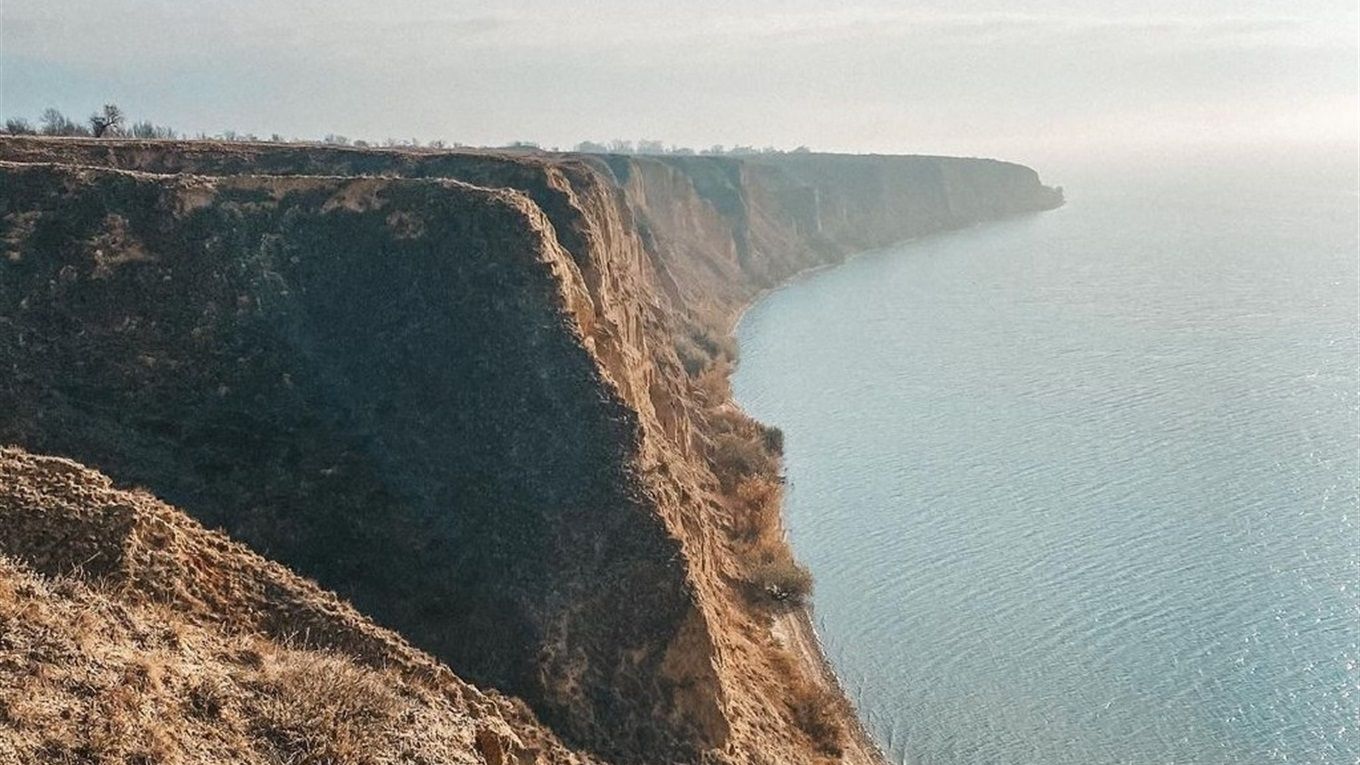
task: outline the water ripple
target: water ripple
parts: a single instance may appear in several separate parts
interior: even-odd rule
[[[931,763],[1213,764],[1277,762],[1352,765],[1360,761],[1360,498],[1354,210],[1298,205],[1276,195],[1267,206],[1233,202],[1244,186],[1172,205],[1148,194],[1106,200],[867,255],[775,294],[750,311],[739,332],[744,359],[734,384],[743,405],[786,431],[789,521],[795,547],[817,574],[816,615],[829,654],[884,749],[899,761]]]

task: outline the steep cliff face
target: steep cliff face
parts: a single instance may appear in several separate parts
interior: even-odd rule
[[[14,373],[0,398],[3,440],[80,459],[126,481],[144,485],[265,553],[317,578],[447,661],[466,677],[522,696],[582,740],[627,751],[667,750],[690,739],[692,709],[674,709],[661,683],[700,684],[707,678],[669,677],[659,669],[691,606],[678,546],[649,507],[638,471],[639,417],[608,382],[583,333],[593,314],[581,275],[538,209],[519,194],[439,181],[234,176],[216,180],[29,166],[7,168],[3,209],[24,211],[6,235],[11,249],[0,299],[7,317],[1,362]],[[664,721],[654,742],[642,722]],[[621,601],[640,606],[619,619]]]
[[[756,292],[780,284],[797,272],[838,262],[849,254],[913,238],[1017,214],[1049,209],[1062,204],[1061,191],[1043,185],[1032,168],[993,160],[906,156],[784,154],[747,157],[609,157],[605,162],[618,181],[673,278],[668,281],[686,290],[681,303],[688,307],[710,306],[726,314],[744,307]]]
[[[520,696],[567,741],[621,761],[798,762],[824,757],[873,759],[819,668],[799,659],[771,618],[772,603],[751,596],[752,549],[778,556],[777,500],[752,500],[757,473],[777,464],[777,448],[748,449],[764,432],[733,409],[723,390],[730,357],[720,339],[739,309],[760,291],[803,269],[837,261],[855,250],[1059,202],[1028,168],[979,160],[786,155],[761,159],[523,156],[229,145],[8,139],[0,142],[0,365],[0,441],[81,459],[123,482],[142,484],[196,516],[337,590],[472,681]],[[775,515],[755,534],[751,515],[773,503]]]

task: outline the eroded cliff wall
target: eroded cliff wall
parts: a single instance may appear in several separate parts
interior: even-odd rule
[[[747,157],[611,156],[603,160],[618,181],[677,284],[687,291],[682,302],[689,307],[711,305],[724,313],[743,308],[757,291],[778,285],[799,271],[836,263],[853,253],[1006,216],[1050,209],[1062,204],[1062,191],[1043,185],[1034,169],[995,160],[913,156],[875,156],[790,153]]]
[[[123,482],[140,484],[341,593],[475,682],[521,696],[569,742],[622,761],[798,762],[821,758],[872,759],[819,668],[800,660],[771,622],[772,604],[751,593],[752,550],[780,546],[776,501],[755,546],[750,515],[771,507],[746,495],[778,453],[732,468],[728,453],[765,433],[733,409],[723,387],[731,359],[720,340],[738,311],[755,295],[802,269],[836,262],[854,250],[1059,203],[1027,168],[982,160],[787,155],[749,160],[366,151],[315,147],[7,139],[0,142],[0,365],[0,441],[79,458]]]

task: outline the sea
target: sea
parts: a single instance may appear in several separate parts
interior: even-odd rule
[[[733,390],[747,412],[785,431],[786,522],[793,549],[815,574],[814,619],[826,652],[866,725],[892,763],[1196,765],[1290,763],[1355,765],[1360,759],[1360,375],[1357,348],[1357,191],[1354,157],[1311,164],[1140,163],[1044,178],[1066,187],[1065,207],[893,245],[798,279],[755,303],[737,327],[741,358]]]

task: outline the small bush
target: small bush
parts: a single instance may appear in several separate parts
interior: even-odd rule
[[[197,682],[189,688],[185,704],[185,710],[190,716],[205,720],[215,720],[221,718],[230,698],[230,691],[223,682],[216,678],[205,678]]]
[[[754,421],[740,411],[734,408],[720,408],[707,413],[706,421],[710,433],[714,434],[729,433],[746,433],[752,429]]]
[[[838,693],[806,680],[795,684],[790,695],[789,708],[796,725],[806,733],[822,754],[835,757],[843,754],[845,733],[844,722],[850,714],[845,701]]]
[[[781,429],[775,426],[764,425],[760,425],[761,429],[762,440],[766,451],[772,455],[782,456],[784,452],[784,435]]]
[[[38,131],[26,119],[20,118],[10,118],[5,121],[5,133],[12,135],[34,135]]]
[[[787,548],[781,545],[781,550],[770,558],[754,564],[749,573],[749,582],[762,596],[774,602],[794,606],[804,606],[813,590],[813,579],[807,568],[793,559]]]
[[[703,351],[703,349],[687,337],[681,336],[676,339],[675,349],[682,366],[690,377],[696,378],[706,370],[712,362],[712,357]]]
[[[143,120],[132,124],[130,131],[132,136],[139,139],[153,139],[164,140],[175,139],[178,135],[176,131],[169,127],[157,125],[147,120]]]
[[[686,371],[691,377],[697,378],[706,371],[719,365],[724,365],[729,368],[738,359],[738,348],[734,339],[700,323],[689,321],[684,327],[676,332],[675,348],[677,355]]]
[[[713,359],[720,359],[734,364],[739,359],[739,351],[735,340],[732,336],[719,333],[710,328],[694,324],[689,326],[689,335],[693,342],[701,348]]]
[[[722,482],[725,489],[732,490],[742,478],[750,476],[777,476],[778,464],[764,448],[761,441],[733,433],[723,433],[714,438],[712,459],[715,472]]]

